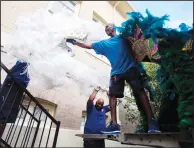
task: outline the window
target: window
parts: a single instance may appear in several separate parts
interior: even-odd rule
[[[18,118],[24,119],[26,112],[22,107],[21,107],[18,114]],[[28,107],[28,105],[22,105],[26,110]]]
[[[28,113],[26,114],[26,110],[22,109],[24,108],[31,112],[32,115],[34,111],[34,117],[39,120],[40,118],[41,121],[45,121],[46,117],[46,114],[42,113],[44,112],[41,113],[41,109],[36,107],[29,106],[29,110],[28,107],[28,105],[23,105],[23,107],[21,107],[18,114],[18,118],[23,119],[24,119],[25,115],[25,113],[27,117],[29,114]],[[46,111],[49,112],[49,109],[46,108]],[[41,114],[41,118],[40,115],[40,113]]]
[[[84,132],[84,128],[86,121],[87,117],[86,113],[87,114],[85,110],[83,111],[82,112],[81,124],[80,128],[81,132]]]
[[[34,106],[35,113],[34,111],[34,115],[36,119],[40,119],[40,121],[45,121],[46,119],[46,114],[42,112],[41,114],[41,110],[40,108],[35,108]],[[46,109],[47,112],[49,112],[49,109]],[[41,118],[40,116],[41,115]]]
[[[71,15],[75,13],[77,8],[77,6],[76,8],[77,3],[73,1],[54,1],[50,2],[48,9],[48,10],[51,14],[62,11],[62,9],[66,8],[67,12]]]
[[[63,6],[73,13],[75,12],[75,8],[76,4],[74,2],[70,1],[59,1]]]
[[[103,25],[104,26],[108,23],[98,14],[94,11],[93,12],[93,21],[97,22]]]
[[[33,101],[29,102],[28,96],[25,96],[25,98],[23,102],[22,101],[22,106],[20,106],[20,109],[18,114],[16,123],[17,123],[17,121],[20,126],[23,122],[24,120],[24,126],[27,126],[33,114],[33,118],[37,118],[36,119],[41,121],[40,123],[40,127],[43,127],[45,122],[46,121],[46,126],[50,126],[51,122],[52,121],[48,118],[47,117],[47,122],[46,119],[47,115],[43,112],[41,110]],[[35,99],[46,109],[46,111],[52,116],[54,116],[56,109],[57,105],[47,100],[42,99],[38,98]],[[36,121],[34,125],[36,128],[36,123],[37,125]],[[25,108],[26,110],[22,109]],[[27,113],[26,111],[27,109]]]
[[[87,117],[87,113],[84,109],[84,111],[82,111],[82,124],[85,124]]]

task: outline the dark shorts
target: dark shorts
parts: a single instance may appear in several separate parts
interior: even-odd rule
[[[124,72],[126,73],[111,76],[110,80],[109,91],[109,95],[112,96],[116,97],[117,98],[123,98],[124,96],[123,92],[124,94],[125,81],[129,84],[134,94],[140,92],[142,90],[144,90],[143,84],[141,80],[142,80],[140,71],[135,67],[130,68],[128,71]]]
[[[94,140],[84,139],[84,148],[105,148],[105,140],[103,139],[98,140]]]

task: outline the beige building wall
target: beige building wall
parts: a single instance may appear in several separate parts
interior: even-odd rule
[[[114,12],[113,6],[107,1],[83,1],[81,7],[79,15],[80,17],[87,18],[89,20],[93,19],[92,18],[93,11],[94,11],[99,14],[98,15],[102,16],[104,20],[108,23],[114,23],[113,14],[113,10]],[[115,23],[120,23],[125,20],[124,19],[118,12],[115,12],[116,16],[114,17],[116,17],[118,21]]]
[[[10,32],[17,28],[15,24],[14,24],[18,16],[19,16],[26,13],[33,12],[38,9],[46,7],[48,5],[49,1],[37,1],[39,2],[33,1],[1,1],[1,32],[12,33]]]
[[[45,90],[43,85],[35,86],[32,84],[29,85],[28,90],[36,97],[48,100],[56,104],[57,104],[57,108],[55,112],[54,116],[57,120],[61,121],[61,128],[75,129],[78,130],[80,129],[82,112],[85,108],[86,102],[88,98],[88,94],[84,94],[83,90],[82,90],[80,85],[75,83],[73,88],[63,87],[57,88],[50,90]],[[15,22],[18,16],[22,15],[26,13],[33,12],[38,9],[43,8],[49,8],[52,2],[46,1],[1,1],[1,43],[2,45],[8,42],[12,32],[16,29]],[[107,1],[83,1],[77,5],[77,14],[84,19],[91,20],[92,22],[93,14],[94,12],[104,19],[102,21],[110,22],[114,22],[113,17],[113,6]],[[110,65],[102,59],[99,59],[94,53],[93,55],[85,50],[78,47],[72,46],[76,52],[76,56],[74,58],[83,63],[86,64],[92,68],[97,69],[100,71],[106,71],[108,75],[110,72]],[[9,69],[16,61],[16,59],[5,54],[2,54],[2,61]],[[117,11],[115,13],[116,23],[119,24],[126,19]],[[97,97],[101,97],[105,98],[105,103],[108,104],[108,99],[105,93],[100,92]],[[42,79],[36,76],[31,76],[31,80],[37,81]],[[2,79],[6,74],[2,75]]]

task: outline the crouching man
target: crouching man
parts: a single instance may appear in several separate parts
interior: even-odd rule
[[[95,99],[98,92],[98,91],[102,88],[98,87],[96,88],[95,88],[90,96],[88,102],[87,100],[87,105],[86,109],[87,113],[87,117],[84,129],[84,134],[101,134],[101,131],[105,129],[106,127],[106,113],[110,111],[110,107],[107,105],[108,106],[104,106],[104,101],[102,98],[98,98],[95,104],[94,103],[94,99]],[[104,139],[96,140],[86,138],[88,139],[84,139],[84,148],[105,148],[105,143]]]

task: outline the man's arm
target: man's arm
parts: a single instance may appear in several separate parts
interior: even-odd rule
[[[93,106],[93,102],[97,94],[100,89],[100,87],[98,87],[94,89],[92,93],[89,97],[87,104],[87,107],[92,107]]]
[[[89,45],[82,43],[80,43],[73,39],[67,39],[66,42],[73,43],[71,44],[76,45],[82,48],[90,49],[94,49],[93,48],[91,44]]]
[[[93,49],[92,45],[91,44],[89,45],[82,43],[77,42],[73,45],[76,45],[83,48],[89,49]]]
[[[110,105],[107,105],[105,106],[104,107],[106,113],[110,111]]]
[[[73,43],[71,44],[76,45],[83,48],[88,49],[95,49],[93,50],[97,53],[95,54],[99,54],[104,55],[104,51],[106,48],[105,43],[104,45],[104,40],[90,44],[88,45],[84,43],[77,42],[76,40],[72,39],[66,39],[66,42]]]

